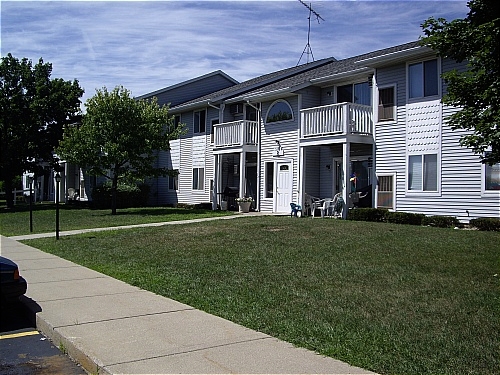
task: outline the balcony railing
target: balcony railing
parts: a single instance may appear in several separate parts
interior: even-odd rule
[[[372,110],[371,106],[349,103],[341,103],[337,104],[311,108],[301,110],[301,137],[329,135],[365,134],[369,135],[373,134],[373,129]]]
[[[214,125],[214,147],[225,147],[251,145],[257,145],[258,137],[258,123],[254,121],[242,120]]]

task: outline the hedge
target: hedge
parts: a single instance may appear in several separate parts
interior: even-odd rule
[[[481,231],[500,231],[500,219],[496,218],[478,218],[474,219],[470,219],[469,225]]]

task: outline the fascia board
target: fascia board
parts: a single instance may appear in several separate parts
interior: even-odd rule
[[[427,47],[423,46],[418,46],[420,47],[415,47],[405,50],[394,52],[387,54],[361,60],[352,63],[359,66],[372,67],[372,68],[377,67],[391,63],[403,61],[421,56],[435,54],[435,51]]]

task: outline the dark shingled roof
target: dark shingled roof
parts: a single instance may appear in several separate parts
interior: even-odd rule
[[[242,96],[249,96],[271,92],[296,87],[310,82],[314,80],[352,71],[359,70],[363,66],[356,65],[355,62],[371,58],[385,55],[414,48],[420,46],[418,41],[408,43],[404,44],[371,52],[348,58],[334,61],[328,64],[274,83],[246,93]]]
[[[309,83],[313,80],[341,73],[358,70],[361,66],[356,66],[355,62],[371,58],[415,48],[419,46],[418,40],[400,45],[378,50],[353,57],[340,60],[333,58],[325,59],[310,63],[263,75],[219,91],[201,97],[172,108],[172,110],[202,102],[210,101],[214,102],[242,96],[245,97],[290,88]]]
[[[270,73],[248,80],[227,88],[212,93],[181,104],[177,107],[182,107],[201,102],[212,101],[214,102],[226,99],[254,89],[289,77],[318,67],[329,63],[336,60],[333,58],[326,58],[324,59],[309,63],[300,65],[282,70]],[[171,110],[174,110],[176,107],[172,107]]]

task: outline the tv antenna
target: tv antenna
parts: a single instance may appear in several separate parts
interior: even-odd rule
[[[307,56],[307,63],[309,63],[309,55],[311,55],[312,59],[312,61],[314,61],[314,57],[310,43],[311,20],[311,15],[315,16],[318,23],[319,24],[321,19],[323,21],[325,20],[312,8],[311,3],[307,4],[303,1],[301,0],[297,0],[306,7],[309,11],[308,22],[308,26],[307,43],[301,55],[297,64],[297,66],[299,65],[301,60],[305,53]]]

